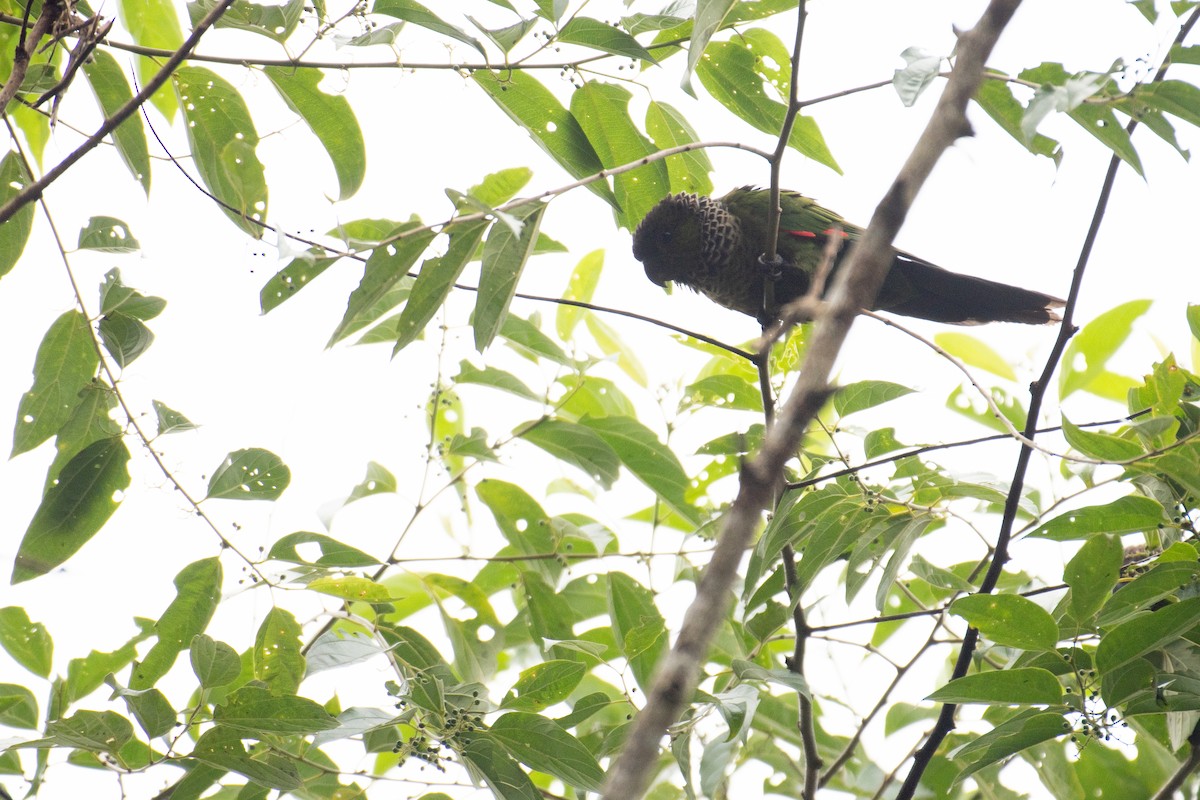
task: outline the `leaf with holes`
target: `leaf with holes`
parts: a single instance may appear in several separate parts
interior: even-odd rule
[[[206,499],[213,498],[248,500],[273,500],[278,498],[290,483],[290,470],[276,454],[261,448],[247,448],[229,453],[210,479]]]

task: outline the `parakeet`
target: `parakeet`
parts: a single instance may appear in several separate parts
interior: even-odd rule
[[[633,257],[642,262],[648,279],[660,286],[672,281],[700,292],[722,306],[768,321],[776,318],[780,306],[807,293],[810,276],[820,262],[827,237],[839,228],[851,242],[864,232],[797,192],[781,192],[782,212],[778,251],[784,262],[774,288],[774,308],[764,309],[764,270],[758,259],[766,250],[769,191],[743,186],[719,199],[682,193],[665,198],[645,216],[633,236]],[[951,324],[968,325],[999,321],[1042,325],[1061,319],[1052,309],[1064,306],[1061,300],[1045,294],[973,276],[953,273],[902,251],[895,251],[894,261],[872,309]],[[840,263],[848,248],[842,246],[837,257]]]

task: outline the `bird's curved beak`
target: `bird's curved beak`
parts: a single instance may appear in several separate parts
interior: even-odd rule
[[[660,287],[664,287],[670,282],[670,278],[660,270],[656,269],[652,263],[648,262],[644,265],[645,274],[651,282]]]

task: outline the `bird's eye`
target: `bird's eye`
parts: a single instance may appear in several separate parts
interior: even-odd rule
[[[673,236],[673,231],[669,229],[665,229],[659,232],[658,239],[661,244],[670,244]]]

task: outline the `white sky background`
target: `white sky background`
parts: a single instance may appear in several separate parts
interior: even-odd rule
[[[150,322],[157,342],[121,380],[125,395],[153,430],[152,397],[180,410],[203,429],[158,440],[166,461],[198,496],[226,452],[253,445],[273,450],[292,468],[292,485],[278,504],[209,502],[204,507],[249,552],[295,530],[322,531],[319,508],[347,494],[374,459],[400,478],[400,495],[364,500],[336,517],[331,535],[385,557],[416,499],[425,443],[423,411],[437,348],[418,342],[393,361],[388,347],[323,347],[362,271],[348,260],[330,269],[301,294],[264,318],[258,314],[258,289],[283,264],[269,242],[251,242],[164,161],[155,161],[150,203],[109,147],[90,154],[45,196],[60,232],[70,245],[90,215],[107,214],[126,220],[144,247],[140,255],[73,254],[70,260],[94,316],[102,274],[117,265],[127,285],[168,299],[165,314]],[[236,85],[253,108],[271,192],[269,222],[309,234],[361,217],[444,219],[451,209],[443,188],[464,190],[495,169],[527,164],[536,171],[525,195],[571,182],[470,82],[453,73],[362,70],[328,77],[326,88],[345,86],[367,140],[368,178],[356,198],[332,206],[323,196],[337,191],[333,172],[314,138],[290,117],[265,79],[251,70],[208,65]],[[1063,166],[1030,156],[979,111],[971,109],[978,135],[948,152],[914,207],[898,245],[944,266],[1064,296],[1110,154],[1065,118],[1050,118],[1040,131],[1065,143]],[[187,562],[215,554],[217,542],[135,448],[130,495],[109,524],[63,568],[19,587],[0,586],[0,605],[21,605],[54,636],[56,671],[91,649],[112,650],[133,634],[132,615],[158,616],[174,594],[170,578]],[[1185,304],[1198,299],[1196,170],[1144,129],[1136,135],[1148,181],[1123,167],[1075,316],[1079,325],[1128,298],[1151,297],[1157,301],[1117,365],[1118,371],[1138,375],[1167,349],[1189,364]],[[799,95],[808,98],[889,78],[907,46],[946,54],[954,44],[950,26],[971,27],[984,2],[811,2]],[[910,110],[887,87],[810,108],[843,169],[843,177],[789,152],[783,182],[864,225],[929,117],[941,80]],[[756,335],[755,321],[683,292],[668,297],[648,283],[604,204],[584,189],[553,201],[541,229],[571,247],[568,255],[536,258],[527,268],[520,291],[560,295],[575,262],[594,248],[608,251],[596,302],[645,313],[736,343]],[[1174,31],[1155,31],[1126,4],[1027,0],[988,65],[1013,73],[1044,60],[1063,62],[1068,70],[1106,70],[1116,57],[1161,56]],[[926,409],[940,407],[960,376],[933,353],[870,320],[861,320],[842,356],[842,381],[886,378],[925,391],[854,422],[867,426],[895,425],[902,441],[945,441],[982,431]],[[0,284],[0,428],[8,438],[42,332],[74,302],[40,209],[26,256]],[[4,511],[0,558],[6,576],[37,503],[53,446],[0,463]],[[706,140],[733,139],[768,149],[774,144],[703,95],[694,102],[675,90],[684,61],[677,55],[643,76],[659,99],[675,103]],[[655,383],[677,390],[695,370],[662,328],[608,318],[639,351]],[[969,329],[1013,361],[1023,386],[1039,372],[1056,330],[1012,325]],[[474,531],[451,523],[461,546],[442,536],[444,515],[427,514],[405,545],[445,556],[493,542],[490,514],[477,502]],[[260,589],[222,606],[211,633],[242,650],[252,637],[273,596]],[[467,421],[501,437],[537,410],[465,390]],[[715,151],[715,192],[769,180],[766,164],[743,152]],[[272,42],[222,29],[205,36],[201,53],[281,55]],[[1016,448],[1008,446],[937,457],[1007,481]],[[82,776],[92,797],[116,796],[116,783],[53,769],[43,798],[74,797]],[[594,513],[615,528],[649,497],[626,475],[618,502]],[[75,86],[61,118],[90,132],[97,123],[87,90]],[[679,441],[698,444],[730,427],[729,418],[701,417],[678,430]],[[444,60],[443,48],[419,46],[434,35],[410,26],[401,42],[407,60]],[[1065,409],[1074,422],[1117,416],[1119,408],[1075,396]],[[530,475],[501,468],[482,473],[519,483],[538,499],[556,474]],[[473,349],[459,314],[444,364],[448,376]],[[343,703],[382,704],[383,672],[377,670],[359,699],[342,683]],[[72,150],[79,137],[60,126],[46,151],[47,166]],[[186,152],[182,129],[151,112],[153,124],[178,155]],[[388,49],[312,51],[309,58],[386,59]],[[317,606],[276,592],[274,597],[303,621]],[[619,3],[595,1],[585,13],[604,20],[625,13]],[[0,681],[37,684],[0,655]],[[517,300],[512,311],[553,319],[555,308]],[[467,9],[501,25],[512,21],[485,3]],[[649,392],[642,421],[663,430]],[[540,76],[567,101],[569,86],[549,72]],[[429,5],[457,25],[456,2]],[[791,17],[768,23],[790,44]],[[621,530],[624,551],[645,547],[634,535]],[[226,557],[227,592],[242,566]],[[1196,146],[1196,131],[1179,123],[1180,141]],[[905,321],[929,336],[946,326]],[[456,46],[456,59],[474,60],[469,48]]]

